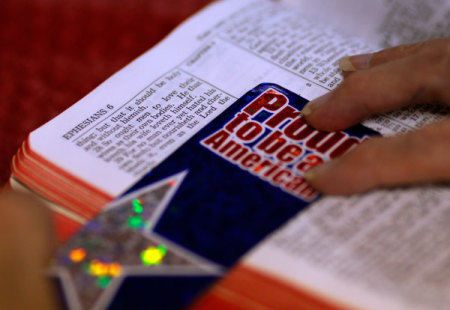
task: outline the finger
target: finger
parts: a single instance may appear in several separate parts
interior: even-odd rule
[[[450,77],[450,40],[448,46],[439,50],[429,50],[384,64],[365,70],[355,72],[333,91],[310,102],[303,110],[303,114],[310,125],[320,130],[341,130],[360,122],[371,115],[384,112],[412,104],[428,102],[437,102],[450,103],[450,89],[447,84]]]
[[[11,192],[0,196],[0,309],[52,309],[56,308],[51,286],[44,274],[46,265],[56,244],[56,240],[52,232],[52,224],[44,206],[30,197]]]
[[[339,60],[339,67],[345,72],[349,72],[361,70],[365,70],[375,66],[389,62],[416,53],[420,50],[427,46],[436,45],[435,43],[442,44],[434,41],[439,41],[444,39],[437,39],[439,40],[434,40],[417,43],[401,45],[386,49],[373,53],[368,53],[344,57]]]
[[[305,177],[312,186],[323,193],[330,194],[346,195],[366,191],[376,187],[401,185],[426,182],[445,181],[450,180],[450,129],[450,118],[405,135],[389,138],[375,138],[365,142],[342,157],[311,169]]]

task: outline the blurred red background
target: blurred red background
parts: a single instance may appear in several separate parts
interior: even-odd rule
[[[2,144],[0,155],[0,183],[6,182],[10,174],[9,164],[12,157],[31,131],[52,118],[77,101],[112,74],[158,42],[182,21],[212,0],[92,0],[0,0],[0,140]]]

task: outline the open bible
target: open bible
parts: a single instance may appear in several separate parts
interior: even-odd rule
[[[187,20],[159,44],[119,71],[66,111],[31,133],[13,160],[10,183],[13,188],[34,193],[45,201],[53,212],[59,236],[65,240],[101,211],[107,203],[135,188],[142,188],[144,179],[152,181],[152,172],[160,170],[163,163],[201,130],[211,124],[250,89],[261,83],[276,83],[310,100],[335,88],[343,79],[337,63],[342,56],[366,52],[402,42],[448,34],[449,5],[440,1],[420,5],[420,10],[416,12],[412,4],[404,5],[399,1],[380,1],[371,3],[374,19],[358,19],[352,15],[352,24],[357,26],[359,33],[353,33],[346,23],[350,17],[341,14],[327,1],[316,1],[314,5],[306,5],[306,1],[246,1],[228,0],[214,3]],[[450,189],[444,185],[379,191],[348,198],[323,197],[312,203],[243,257],[230,273],[196,303],[197,307],[209,308],[225,304],[249,308],[256,305],[276,308],[280,305],[285,308],[315,306],[334,308],[405,309],[424,308],[445,309],[449,302],[450,278],[448,272],[450,253],[447,240],[450,235]],[[377,116],[363,124],[385,136],[408,131],[445,116],[449,111],[426,106],[420,106]],[[422,28],[412,23],[427,8]],[[399,25],[404,25],[416,26],[409,36],[406,28],[399,29]],[[332,137],[322,132],[323,142]],[[355,1],[343,1],[346,5]]]

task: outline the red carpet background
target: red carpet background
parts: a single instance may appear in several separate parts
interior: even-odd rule
[[[54,117],[81,98],[112,74],[158,42],[182,21],[212,0],[111,0],[0,0],[0,139],[1,143],[0,162],[0,184],[5,183],[10,175],[10,160],[30,131]]]

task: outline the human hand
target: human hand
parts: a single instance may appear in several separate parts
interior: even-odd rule
[[[45,276],[45,269],[52,252],[56,245],[56,240],[52,230],[52,224],[45,206],[28,196],[11,192],[0,195],[0,309],[56,309],[56,301],[49,281]]]
[[[370,54],[352,56],[341,60],[340,65],[346,77],[342,84],[329,93],[312,101],[304,108],[303,113],[308,123],[315,128],[328,131],[341,130],[356,124],[372,115],[418,103],[438,103],[450,106],[450,38],[427,41],[420,43],[395,47]],[[350,194],[366,191],[376,187],[403,185],[407,184],[450,180],[450,117],[403,135],[386,138],[374,138],[365,142],[340,158],[327,162],[308,171],[305,177],[313,187],[324,193],[333,194]]]

